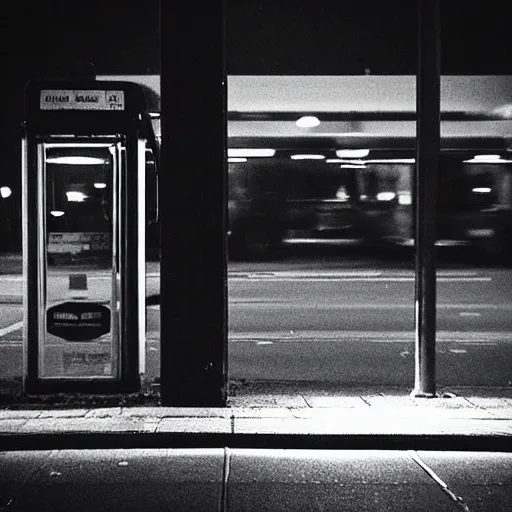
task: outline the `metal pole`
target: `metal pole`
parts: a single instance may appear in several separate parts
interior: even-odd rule
[[[435,360],[436,330],[436,275],[435,252],[437,207],[436,203],[440,142],[440,27],[439,0],[419,0],[418,33],[419,54],[417,80],[417,140],[416,155],[415,198],[416,203],[415,214],[416,278],[415,295],[415,386],[411,395],[417,397],[436,397]]]
[[[227,264],[226,260],[227,206],[227,111],[225,55],[225,0],[212,0],[199,7],[195,2],[167,2],[160,0],[161,43],[162,147],[159,192],[161,239],[161,395],[162,405],[192,407],[225,406],[227,397]]]

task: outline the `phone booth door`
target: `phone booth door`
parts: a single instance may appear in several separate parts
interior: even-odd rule
[[[39,311],[38,317],[39,361],[38,375],[42,379],[120,379],[120,349],[121,289],[120,268],[122,221],[121,199],[125,160],[124,141],[120,137],[92,142],[67,142],[63,141],[39,142],[37,146],[37,174],[38,239]]]

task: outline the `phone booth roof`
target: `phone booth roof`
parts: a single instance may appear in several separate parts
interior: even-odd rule
[[[145,126],[144,120],[152,113],[160,111],[160,99],[156,93],[148,87],[138,83],[119,81],[74,81],[34,80],[27,83],[25,91],[25,118],[28,130],[34,134],[43,135],[60,134],[64,133],[78,135],[122,133],[132,128],[134,123],[139,123],[140,130]]]

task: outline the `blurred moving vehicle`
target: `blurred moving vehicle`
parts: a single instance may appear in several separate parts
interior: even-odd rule
[[[297,138],[293,137],[233,138],[229,141],[237,149],[236,153],[254,156],[229,158],[229,254],[232,259],[260,258],[275,254],[286,245],[362,245],[395,247],[412,246],[414,242],[414,207],[415,137],[361,135],[354,136]],[[505,137],[462,137],[442,137],[439,159],[437,221],[437,244],[441,246],[471,246],[488,253],[508,259],[511,247],[512,231],[512,141]],[[249,148],[242,152],[243,145]]]

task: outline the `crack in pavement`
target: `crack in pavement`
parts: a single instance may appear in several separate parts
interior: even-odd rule
[[[440,477],[423,461],[415,450],[407,450],[408,455],[410,456],[415,463],[419,465],[440,488],[448,495],[451,500],[455,502],[460,509],[466,512],[471,512],[468,506],[460,496],[456,495]]]

